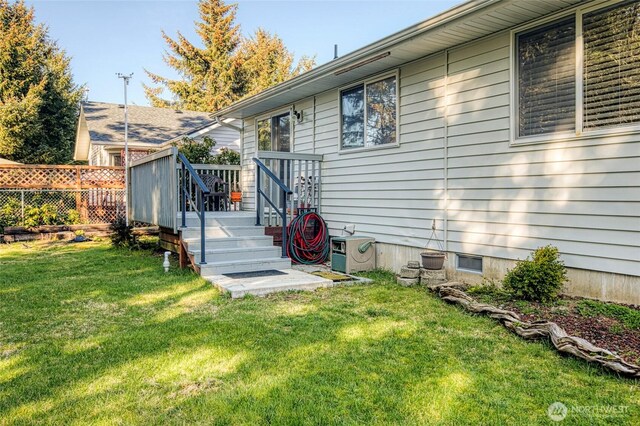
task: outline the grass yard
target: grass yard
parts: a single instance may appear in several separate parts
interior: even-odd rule
[[[586,363],[556,354],[548,344],[524,342],[488,318],[471,316],[420,289],[398,287],[386,273],[375,274],[376,284],[327,289],[311,293],[290,293],[264,298],[228,299],[190,271],[161,272],[161,258],[148,253],[111,249],[107,243],[0,245],[0,421],[1,425],[42,423],[55,424],[355,424],[551,424],[546,407],[560,401],[570,410],[563,424],[637,424],[640,414],[640,382],[616,377]]]

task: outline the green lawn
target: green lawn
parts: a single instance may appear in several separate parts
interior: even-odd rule
[[[290,293],[264,298],[228,299],[190,271],[161,272],[162,258],[146,253],[112,249],[105,243],[61,244],[0,245],[0,424],[179,424],[190,423],[213,424],[550,424],[546,407],[559,400],[570,409],[564,424],[631,424],[640,418],[640,384],[602,371],[581,361],[558,355],[546,343],[528,343],[510,334],[494,321],[469,315],[418,288],[405,288],[395,285],[387,274],[376,274],[374,284],[340,287],[309,293]]]

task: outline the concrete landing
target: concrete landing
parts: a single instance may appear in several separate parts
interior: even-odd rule
[[[239,298],[249,294],[261,296],[277,292],[296,290],[312,290],[323,287],[330,287],[334,285],[333,281],[297,270],[291,269],[278,270],[281,274],[275,275],[243,277],[237,277],[222,275],[213,275],[204,277],[223,292],[229,292],[232,298]]]

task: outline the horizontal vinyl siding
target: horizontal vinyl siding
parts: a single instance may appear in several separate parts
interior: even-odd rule
[[[195,138],[197,140],[202,140],[206,136],[207,136],[215,140],[214,153],[218,153],[223,147],[239,152],[240,150],[240,135],[237,131],[227,127],[220,126],[211,130],[206,133]],[[237,125],[237,123],[233,123],[233,125]]]
[[[448,210],[447,245],[448,251],[509,259],[525,258],[536,247],[552,243],[559,248],[568,267],[640,276],[640,136],[636,134],[594,138],[552,139],[544,143],[524,145],[510,142],[510,33],[503,33],[448,51],[446,86],[444,75],[444,53],[405,65],[399,69],[398,148],[339,153],[339,89],[321,93],[294,106],[305,118],[294,126],[294,151],[323,154],[322,175],[322,212],[333,235],[339,235],[346,224],[356,224],[357,234],[374,236],[380,242],[423,248],[431,232],[431,221],[437,218],[438,234],[444,236],[445,201],[444,157],[446,136]],[[244,161],[250,161],[255,149],[253,120],[246,120]],[[253,208],[253,167],[245,170],[248,205]]]
[[[337,90],[321,94],[316,97],[316,153],[324,155],[322,189],[322,213],[329,226],[332,235],[340,235],[344,226],[355,223],[358,234],[372,236],[381,242],[413,246],[425,246],[431,230],[431,221],[436,218],[442,226],[443,188],[443,159],[444,55],[439,55],[400,68],[398,125],[399,147],[356,152],[339,152],[339,94]]]
[[[559,248],[567,266],[636,275],[640,275],[640,218],[639,158],[640,148],[637,136],[550,142],[536,145],[510,145],[509,50],[509,34],[505,32],[498,36],[451,51],[449,56],[448,117],[448,181],[449,195],[448,248],[452,251],[512,259],[526,257],[533,248],[552,243]]]
[[[294,116],[293,122],[294,138],[294,151],[301,153],[313,153],[314,148],[313,144],[314,120],[313,99],[309,99],[296,103],[294,106],[295,111],[302,113],[302,120],[298,121]]]

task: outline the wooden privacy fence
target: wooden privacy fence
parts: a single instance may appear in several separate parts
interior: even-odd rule
[[[116,167],[49,165],[2,165],[0,169],[0,227],[11,226],[30,226],[83,223],[109,223],[122,216],[125,210],[124,167]]]

